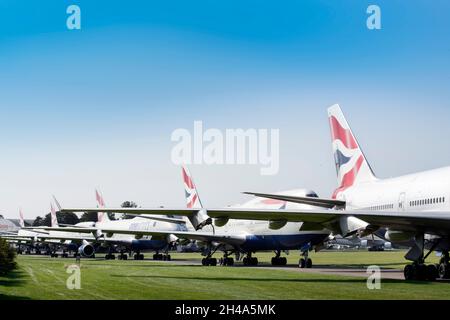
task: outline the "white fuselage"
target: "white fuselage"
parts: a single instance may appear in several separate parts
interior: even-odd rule
[[[314,245],[320,244],[329,237],[330,232],[324,229],[311,231],[300,231],[302,223],[292,222],[288,222],[282,227],[275,229],[269,227],[270,222],[258,220],[243,220],[231,219],[222,227],[215,226],[214,231],[223,235],[229,234],[230,236],[242,238],[238,245],[245,250],[252,250],[256,251],[263,250],[280,250],[299,249],[307,243]],[[269,199],[261,198],[255,198],[241,205],[232,207],[259,209],[312,209],[313,207],[307,205]],[[279,194],[295,196],[305,196],[314,194],[317,197],[312,191],[301,189],[281,192]],[[212,232],[214,227],[208,226],[198,232]]]
[[[424,211],[450,211],[450,167],[447,167],[388,179],[379,179],[372,182],[361,182],[341,192],[337,195],[337,199],[346,201],[346,205],[347,209],[359,210],[360,209],[378,211],[407,211],[411,212]]]
[[[170,239],[157,239],[154,237],[147,235],[138,238],[134,235],[113,233],[115,234],[98,234],[99,238],[96,240],[93,234],[79,233],[59,231],[51,231],[49,235],[64,237],[77,237],[90,241],[94,241],[102,242],[103,237],[107,238],[109,242],[119,244],[125,246],[130,246],[134,249],[139,250],[159,250],[163,248]],[[185,231],[186,227],[182,225],[161,221],[138,217],[130,219],[116,220],[95,223],[93,222],[82,222],[75,225],[77,227],[95,227],[101,229],[110,229],[128,231],[128,230],[135,231]],[[69,241],[73,243],[75,241]]]

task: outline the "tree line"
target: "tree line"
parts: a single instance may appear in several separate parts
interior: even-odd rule
[[[56,213],[57,219],[59,224],[63,224],[72,225],[82,222],[87,222],[89,221],[94,222],[98,222],[97,216],[97,212],[84,212],[79,218],[74,212],[66,213],[62,213],[58,211]],[[39,216],[33,221],[32,226],[51,226],[51,213],[49,212],[43,217]],[[122,214],[118,217],[112,213],[108,213],[109,220],[128,219],[133,218],[132,216],[122,215]],[[129,208],[138,207],[136,203],[132,201],[126,201],[121,204],[121,207],[125,208]]]

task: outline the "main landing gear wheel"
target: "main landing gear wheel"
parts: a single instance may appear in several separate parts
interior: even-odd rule
[[[234,259],[230,257],[224,257],[223,260],[223,265],[226,266],[233,266],[234,264]]]
[[[405,266],[404,270],[404,274],[405,280],[431,281],[435,281],[437,278],[439,274],[438,269],[435,264],[427,265],[420,263],[412,263],[414,264],[409,264]]]
[[[202,265],[205,266],[216,266],[217,264],[217,259],[215,258],[210,258],[206,257],[208,258],[203,258],[202,261]]]
[[[285,257],[273,257],[271,260],[271,264],[274,266],[285,266],[287,263],[287,258]]]
[[[141,254],[138,253],[134,255],[134,260],[144,260],[144,256],[145,255]]]
[[[153,256],[153,260],[163,260],[163,255],[158,253],[159,254],[154,254]]]
[[[168,254],[164,255],[163,256],[163,260],[166,261],[171,261],[171,256]]]
[[[309,258],[306,259],[302,258],[299,261],[299,268],[312,268],[312,260]]]
[[[122,253],[118,256],[118,260],[127,260],[128,258],[127,254]]]
[[[105,260],[115,260],[116,258],[117,257],[113,254],[106,254],[105,256]]]

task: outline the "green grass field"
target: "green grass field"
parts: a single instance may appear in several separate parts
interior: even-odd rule
[[[51,258],[43,256],[18,256],[19,269],[6,277],[0,277],[0,299],[171,299],[334,299],[450,299],[450,283],[422,282],[406,282],[402,280],[383,280],[381,290],[367,290],[365,278],[314,273],[304,273],[293,270],[283,270],[243,267],[204,267],[197,263],[186,265],[177,265],[169,262],[137,261],[132,260],[126,261],[94,259],[84,259],[81,263],[81,290],[70,290],[66,288],[66,281],[69,275],[65,270],[68,265],[75,263],[74,259]],[[361,267],[375,264],[385,268],[403,268],[405,262],[403,258],[404,252],[365,252],[361,251],[347,252],[324,251],[311,255],[316,266]],[[180,260],[199,259],[199,254],[173,254],[171,258]],[[268,252],[256,255],[262,263],[268,263],[272,255]],[[291,254],[288,259],[289,263],[296,264],[299,255]],[[437,261],[437,257],[432,257],[432,261]]]

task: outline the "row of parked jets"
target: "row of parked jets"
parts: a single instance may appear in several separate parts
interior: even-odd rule
[[[338,187],[329,198],[321,198],[315,192],[305,189],[292,190],[276,193],[244,192],[256,197],[242,205],[223,208],[207,208],[203,206],[192,177],[186,167],[182,168],[186,199],[186,208],[107,208],[101,194],[96,191],[97,208],[63,208],[55,201],[60,212],[98,212],[98,222],[84,222],[73,225],[58,225],[55,207],[51,206],[52,227],[22,227],[17,235],[2,235],[11,241],[42,241],[64,245],[67,250],[74,249],[84,257],[93,257],[99,246],[110,248],[106,258],[113,258],[112,247],[120,252],[119,259],[127,259],[125,252],[135,252],[134,259],[143,259],[143,251],[154,251],[153,259],[170,260],[169,249],[176,243],[195,243],[202,248],[202,265],[216,265],[218,260],[212,256],[218,251],[223,252],[222,265],[234,265],[233,256],[247,265],[258,265],[258,259],[252,255],[259,251],[275,251],[272,265],[286,265],[286,258],[281,256],[283,252],[290,250],[300,250],[299,268],[311,268],[313,264],[308,252],[322,249],[326,241],[338,235],[347,239],[352,239],[376,235],[393,244],[409,247],[405,259],[412,261],[404,267],[404,275],[406,280],[430,280],[450,278],[449,250],[450,220],[450,167],[432,170],[389,179],[379,179],[375,175],[338,104],[328,108],[328,117],[331,130],[332,144],[338,180]],[[425,264],[426,259],[434,250],[441,255],[440,264]],[[130,219],[112,220],[108,218],[108,213],[119,213],[134,216]]]

